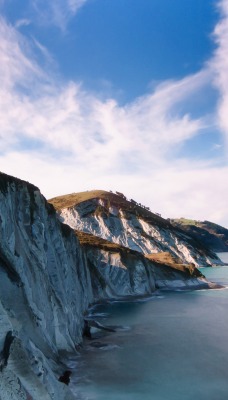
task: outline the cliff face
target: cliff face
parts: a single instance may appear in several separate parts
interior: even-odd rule
[[[214,287],[214,285],[208,282],[200,272],[193,264],[184,264],[178,259],[170,255],[170,253],[161,253],[154,255],[145,256],[140,252],[136,251],[80,231],[75,231],[78,237],[82,246],[85,250],[92,279],[93,292],[95,298],[140,295],[148,295],[157,289],[169,290],[184,289],[194,289]]]
[[[225,228],[217,224],[213,223],[209,221],[203,221],[189,220],[183,218],[177,219],[170,220],[173,225],[180,228],[184,231],[190,236],[199,242],[203,245],[209,247],[212,251],[217,252],[228,252],[228,229]]]
[[[0,392],[0,400],[38,400],[42,399],[69,400],[74,398],[68,387],[57,380],[66,368],[61,362],[61,356],[67,352],[75,352],[75,346],[81,342],[84,323],[84,315],[90,303],[101,298],[134,295],[143,295],[152,293],[156,288],[189,288],[210,287],[210,285],[193,266],[184,266],[178,262],[170,265],[144,257],[141,250],[161,249],[161,237],[167,247],[169,241],[175,250],[181,248],[175,245],[176,237],[172,232],[168,237],[164,230],[156,228],[157,235],[153,239],[142,236],[138,232],[146,232],[145,223],[137,219],[127,219],[128,215],[118,218],[122,211],[110,205],[110,216],[105,219],[104,214],[94,215],[94,205],[102,206],[99,201],[80,206],[80,212],[74,209],[66,210],[66,215],[74,218],[80,224],[79,213],[82,219],[80,227],[110,236],[112,231],[117,242],[123,242],[136,248],[140,252],[91,236],[89,240],[60,222],[52,205],[48,204],[35,186],[15,178],[0,173]],[[127,236],[128,226],[135,233],[131,238]],[[137,236],[140,240],[137,247]]]
[[[100,237],[137,251],[147,254],[167,251],[181,259],[183,263],[193,263],[198,267],[214,265],[218,265],[222,263],[215,254],[202,244],[186,233],[155,214],[116,195],[106,192],[96,191],[91,193],[91,198],[89,198],[89,192],[85,192],[86,196],[78,193],[49,200],[54,205],[58,211],[60,220],[75,229],[83,231]]]
[[[29,392],[32,399],[70,399],[71,395],[64,385],[58,382],[52,370],[58,371],[58,359],[60,350],[74,351],[76,344],[80,342],[82,335],[83,313],[93,299],[90,276],[83,252],[74,233],[68,227],[61,224],[57,219],[53,209],[45,200],[36,187],[26,183],[0,174],[0,275],[0,349],[3,349],[7,332],[12,331],[16,337],[11,344],[8,360],[4,360],[4,356],[2,352],[2,371],[0,381],[0,395],[3,400],[27,398]]]

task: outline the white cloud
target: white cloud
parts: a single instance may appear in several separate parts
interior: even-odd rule
[[[228,167],[215,167],[212,162],[197,163],[187,159],[181,161],[175,158],[176,149],[208,127],[208,117],[204,116],[195,119],[181,106],[192,100],[210,84],[219,63],[224,72],[222,80],[217,75],[217,80],[220,90],[227,91],[223,86],[225,82],[225,62],[220,54],[220,46],[213,61],[200,72],[177,81],[167,81],[160,85],[150,94],[143,96],[121,107],[114,99],[101,100],[91,93],[84,91],[79,83],[66,82],[48,73],[37,64],[28,43],[18,31],[1,19],[0,24],[0,74],[2,81],[0,87],[0,163],[2,171],[30,181],[39,186],[47,197],[70,192],[98,188],[119,190],[147,205],[154,211],[161,212],[165,216],[185,216],[206,219],[228,224],[225,200],[228,194],[225,185]],[[74,13],[83,2],[67,2],[69,12]],[[35,43],[47,59],[49,54],[40,42]]]
[[[70,10],[74,15],[88,0],[68,0],[67,3]]]
[[[32,5],[36,16],[37,22],[48,25],[52,24],[59,28],[63,31],[65,31],[68,22],[78,11],[88,0],[32,0]]]
[[[0,60],[1,58],[0,68],[1,90],[9,90],[9,93],[13,95],[17,92],[10,92],[16,85],[23,85],[28,87],[32,81],[37,80],[39,81],[44,79],[44,73],[40,67],[31,58],[31,52],[27,42],[22,35],[17,32],[13,27],[8,25],[2,17],[0,17]]]
[[[20,28],[24,26],[27,26],[31,24],[31,21],[28,19],[20,19],[18,20],[17,20],[15,24],[15,28],[19,29]]]
[[[218,150],[222,148],[222,145],[217,143],[214,143],[213,147],[212,145],[212,150]]]
[[[214,32],[214,36],[217,46],[213,59],[211,60],[209,64],[211,68],[214,73],[214,82],[220,93],[220,100],[218,106],[218,122],[224,135],[227,149],[228,150],[228,89],[228,0],[224,0],[219,2],[219,6],[221,15],[221,20],[216,26]]]
[[[102,170],[106,168],[110,169],[119,163],[125,164],[126,158],[137,157],[140,168],[148,168],[158,163],[173,147],[184,142],[198,133],[205,125],[203,119],[192,120],[188,114],[179,116],[176,110],[178,103],[183,101],[194,92],[193,88],[198,89],[207,82],[207,72],[194,75],[177,82],[166,82],[150,95],[144,96],[125,106],[121,107],[112,99],[104,101],[98,99],[93,95],[83,91],[80,86],[72,82],[62,85],[52,81],[49,76],[39,69],[35,62],[28,59],[24,53],[24,44],[13,28],[2,22],[5,44],[2,53],[7,54],[7,59],[2,65],[2,70],[7,71],[8,77],[0,90],[5,91],[0,98],[0,119],[2,126],[1,130],[5,135],[5,142],[2,138],[2,146],[12,145],[13,141],[17,144],[21,136],[27,140],[38,140],[51,149],[57,151],[63,150],[68,152],[80,162],[85,165],[89,164]],[[21,86],[30,89],[22,92],[15,86],[18,81]],[[36,81],[39,76],[39,84],[31,91],[31,82]]]
[[[76,163],[71,159],[67,158],[61,161],[57,157],[51,159],[49,156],[36,152],[11,152],[4,156],[0,156],[0,162],[4,167],[4,172],[14,175],[29,181],[38,186],[46,197],[50,198],[58,195],[80,191],[96,189],[119,190],[125,193],[129,198],[133,198],[145,205],[150,207],[152,211],[161,213],[163,217],[187,217],[202,220],[206,219],[219,223],[228,227],[227,205],[228,189],[226,184],[228,172],[228,167],[214,167],[203,163],[192,166],[191,162],[165,164],[160,168],[148,170],[146,174],[119,174],[114,172],[103,171],[102,175],[96,173],[93,169]]]
[[[42,57],[42,58],[45,62],[46,66],[47,64],[49,68],[52,68],[56,66],[56,63],[53,57],[46,47],[36,39],[33,36],[32,39],[35,49],[37,49]]]

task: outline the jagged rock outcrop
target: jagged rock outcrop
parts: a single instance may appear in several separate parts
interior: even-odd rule
[[[209,247],[212,251],[217,252],[228,252],[228,229],[217,224],[213,223],[209,221],[201,221],[193,220],[182,218],[178,219],[170,219],[170,222],[175,226],[180,228],[184,231],[190,236],[199,242],[204,246]]]
[[[63,377],[66,369],[62,362],[62,353],[75,352],[75,347],[82,339],[84,324],[84,315],[90,303],[101,298],[134,295],[143,295],[152,293],[156,288],[190,287],[195,288],[211,286],[194,267],[184,266],[179,263],[168,265],[145,257],[142,253],[96,239],[83,241],[79,234],[58,220],[55,210],[40,193],[38,188],[28,183],[4,174],[0,173],[0,400],[51,400],[70,400],[74,398],[68,387],[58,380]],[[109,211],[111,215],[118,213],[122,211],[113,208]],[[92,220],[91,226],[94,226],[94,217],[88,204]],[[159,241],[155,238],[154,243],[160,248]],[[137,249],[142,250],[142,240]],[[86,220],[89,225],[89,218],[87,213]],[[136,236],[132,242],[136,244]]]
[[[216,265],[222,264],[216,254],[215,254],[202,244],[177,227],[173,226],[170,222],[131,201],[127,201],[125,197],[108,192],[102,191],[76,193],[71,195],[62,196],[49,200],[58,211],[60,220],[75,229],[80,230],[119,244],[134,250],[147,254],[167,251],[181,259],[183,263],[193,263],[198,267]]]

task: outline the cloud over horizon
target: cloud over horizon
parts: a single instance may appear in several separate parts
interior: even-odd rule
[[[170,80],[156,86],[153,91],[123,105],[113,98],[102,99],[94,93],[85,90],[80,82],[64,80],[58,73],[47,70],[38,63],[33,46],[34,41],[28,39],[19,32],[20,24],[14,27],[1,17],[0,22],[0,56],[2,61],[0,67],[1,80],[0,93],[0,158],[2,171],[30,181],[39,186],[45,196],[51,197],[65,193],[96,188],[119,190],[147,205],[154,211],[161,212],[166,217],[185,216],[200,219],[208,219],[228,225],[226,202],[228,191],[225,186],[228,168],[215,157],[202,160],[197,160],[181,155],[181,148],[199,135],[217,126],[221,134],[228,139],[228,119],[225,111],[228,104],[228,51],[228,0],[221,2],[221,19],[215,29],[217,48],[214,54],[201,70],[178,80]],[[203,113],[199,116],[194,116],[187,105],[214,84],[217,88],[220,98],[216,109],[210,115]],[[67,9],[62,13],[63,2],[58,0],[53,7],[50,1],[45,12],[52,12],[53,20],[61,29],[65,29],[69,16],[73,16],[86,1],[67,0]],[[33,1],[38,13],[42,0]],[[45,58],[50,56],[38,41]]]

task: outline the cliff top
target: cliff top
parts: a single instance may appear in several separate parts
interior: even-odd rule
[[[220,225],[206,220],[204,221],[195,220],[191,219],[187,219],[182,217],[183,218],[175,219],[170,219],[171,222],[178,225],[185,226],[189,225],[198,227],[206,230],[210,232],[211,233],[218,233],[216,234],[228,233],[228,229]]]
[[[39,188],[32,184],[28,182],[12,176],[4,173],[2,172],[0,172],[0,191],[3,193],[5,193],[9,184],[14,184],[17,186],[22,186],[26,185],[27,186],[29,190],[35,191],[39,191]]]
[[[171,254],[172,253],[166,252],[159,252],[161,253],[146,254],[146,258],[151,259],[149,260],[155,261],[159,263],[172,264],[181,264],[181,260],[180,260],[176,257]]]
[[[175,227],[179,227],[194,238],[199,242],[208,247],[212,249],[213,251],[218,252],[228,251],[228,229],[225,228],[217,224],[213,223],[209,221],[200,221],[182,218],[178,219],[170,219],[170,221]]]
[[[160,216],[160,214],[154,213],[147,207],[139,203],[132,199],[128,200],[124,194],[117,192],[115,193],[102,190],[92,190],[94,191],[89,191],[69,194],[57,197],[47,200],[54,206],[57,211],[67,208],[71,208],[79,204],[90,200],[97,199],[101,199],[106,201],[107,209],[109,205],[115,206],[119,209],[133,213],[147,221],[165,227],[169,227],[169,229],[172,229],[170,222]]]
[[[144,256],[149,259],[149,260],[158,264],[162,264],[163,266],[167,266],[180,271],[185,272],[190,272],[191,276],[193,273],[197,275],[198,271],[200,277],[200,272],[195,268],[194,264],[183,264],[180,259],[179,259],[170,253],[168,252],[159,252],[161,253],[148,254]]]
[[[58,211],[64,208],[70,208],[82,202],[90,200],[97,198],[106,199],[112,200],[119,197],[116,194],[102,190],[91,190],[93,191],[88,191],[69,194],[64,195],[52,198],[47,201],[52,204]]]

